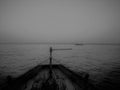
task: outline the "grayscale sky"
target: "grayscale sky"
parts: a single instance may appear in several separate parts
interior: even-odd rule
[[[116,42],[120,43],[120,0],[0,0],[0,42],[63,42],[68,43],[75,42]]]

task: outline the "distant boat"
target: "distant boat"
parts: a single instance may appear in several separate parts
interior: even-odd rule
[[[77,43],[74,45],[85,45],[82,43]]]
[[[74,71],[71,70],[65,66],[61,64],[53,64],[52,61],[53,58],[52,55],[53,50],[70,50],[68,49],[52,49],[52,47],[50,47],[50,51],[49,62],[48,64],[40,65],[38,65],[30,70],[24,74],[20,76],[17,78],[12,79],[9,75],[8,80],[8,82],[3,86],[1,90],[96,90],[93,85],[89,82],[89,74],[87,73],[78,73]]]

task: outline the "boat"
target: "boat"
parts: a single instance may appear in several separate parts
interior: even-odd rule
[[[85,44],[81,43],[77,43],[74,45],[80,45],[81,46]]]
[[[87,73],[83,75],[81,72],[81,74],[74,71],[70,69],[64,65],[60,64],[54,64],[52,63],[53,55],[52,57],[52,52],[56,50],[71,50],[69,49],[53,49],[51,46],[50,49],[49,63],[47,64],[42,65],[40,64],[29,70],[27,72],[20,76],[16,78],[12,79],[11,76],[8,76],[7,79],[7,84],[3,86],[1,90],[97,90],[93,87],[95,86],[89,82],[89,74]]]

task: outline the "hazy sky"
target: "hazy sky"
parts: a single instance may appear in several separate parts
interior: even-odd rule
[[[120,42],[120,1],[118,0],[0,0],[0,42],[82,42]]]

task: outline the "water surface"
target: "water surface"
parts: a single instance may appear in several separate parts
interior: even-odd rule
[[[78,72],[85,71],[83,72],[88,72],[90,75],[90,79],[97,83],[98,83],[104,80],[106,77],[110,79],[113,79],[113,76],[107,75],[110,73],[114,71],[115,71],[115,73],[120,71],[118,68],[119,68],[120,64],[120,46],[118,45],[85,45],[81,46],[69,45],[52,45],[36,44],[32,44],[14,45],[8,45],[10,44],[5,45],[1,44],[0,47],[0,77],[6,76],[8,75],[12,75],[13,77],[17,77],[33,67],[37,65],[43,63],[41,64],[49,63],[49,59],[48,61],[49,55],[49,47],[51,46],[54,48],[72,48],[72,50],[66,51],[54,51],[53,54],[54,60],[53,58],[53,63],[61,63],[65,65],[71,69],[76,71]],[[120,75],[119,73],[116,74],[118,74]]]

